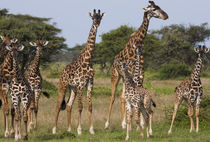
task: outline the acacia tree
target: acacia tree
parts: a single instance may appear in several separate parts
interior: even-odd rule
[[[22,58],[22,63],[24,67],[26,63],[26,61],[31,61],[35,52],[34,48],[29,45],[30,40],[31,41],[35,41],[39,39],[43,40],[47,40],[50,42],[49,43],[46,48],[43,48],[43,54],[41,58],[41,63],[43,64],[51,61],[51,56],[56,54],[57,53],[62,49],[66,48],[66,44],[64,43],[65,39],[57,35],[62,31],[54,26],[56,25],[54,25],[50,24],[50,18],[45,18],[35,17],[28,15],[19,15],[9,14],[7,9],[3,9],[1,10],[0,11],[0,35],[7,36],[14,38],[17,38],[19,42],[25,46],[24,51],[20,53],[20,58]]]

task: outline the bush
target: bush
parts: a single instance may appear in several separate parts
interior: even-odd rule
[[[200,109],[200,113],[199,120],[202,125],[201,128],[207,127],[210,121],[210,108],[209,110],[210,104],[210,95],[205,95],[207,96],[204,96],[201,102]],[[179,108],[176,116],[174,125],[181,126],[185,127],[186,126],[190,125],[190,120],[188,116],[188,108],[187,103],[183,101]],[[168,106],[164,109],[165,113],[166,121],[169,123],[171,123],[172,115],[173,115],[174,107],[173,105],[169,106]],[[195,116],[196,112],[194,111],[194,123],[195,121]],[[195,106],[194,109],[195,110]]]
[[[171,79],[184,76],[189,76],[191,72],[191,71],[187,65],[183,64],[166,64],[164,65],[160,68],[159,79]]]
[[[46,91],[47,92],[51,95],[53,95],[57,94],[57,87],[53,84],[45,80],[43,80],[42,85],[43,86],[42,91]]]

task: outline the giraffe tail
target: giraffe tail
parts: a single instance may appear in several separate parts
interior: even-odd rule
[[[0,107],[1,109],[2,103],[1,98],[0,100]]]
[[[65,110],[66,109],[66,105],[65,98],[64,98],[61,105],[60,110]]]
[[[153,107],[156,107],[156,104],[152,98],[151,100]]]
[[[146,108],[145,108],[143,103],[140,103],[140,111],[141,111],[143,116],[146,122],[149,118],[149,116],[147,110],[146,112]]]
[[[44,91],[42,91],[42,93],[45,97],[50,98],[50,94]]]

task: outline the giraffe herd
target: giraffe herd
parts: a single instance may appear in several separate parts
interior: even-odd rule
[[[36,48],[36,54],[31,64],[28,69],[26,74],[23,73],[19,67],[18,52],[21,52],[25,47],[14,38],[1,36],[2,42],[2,48],[9,50],[3,62],[0,66],[0,96],[2,104],[2,109],[4,117],[4,135],[6,139],[10,135],[14,135],[15,141],[21,140],[21,110],[20,103],[22,103],[24,127],[24,140],[28,140],[28,133],[33,129],[37,129],[37,119],[39,99],[41,93],[49,97],[48,93],[42,91],[42,77],[39,69],[40,63],[40,58],[42,54],[42,50],[48,43],[48,41],[38,40],[35,42],[29,42],[30,45]],[[144,46],[143,41],[146,36],[150,20],[152,17],[165,20],[168,19],[168,15],[157,5],[153,1],[149,1],[149,6],[143,9],[144,12],[143,21],[141,25],[131,36],[125,47],[114,59],[112,67],[111,81],[112,93],[109,106],[107,120],[105,124],[105,129],[109,128],[112,106],[114,102],[116,89],[121,78],[123,81],[123,90],[121,94],[121,120],[122,128],[127,128],[127,132],[125,140],[129,140],[129,134],[131,127],[131,122],[132,108],[134,108],[135,118],[138,130],[140,130],[140,134],[143,138],[143,134],[142,130],[144,121],[146,124],[146,133],[147,137],[152,136],[152,119],[153,115],[152,106],[157,107],[149,91],[143,87],[144,75],[144,62],[142,50]],[[90,134],[96,134],[93,127],[92,104],[91,96],[92,96],[94,77],[94,72],[91,60],[95,45],[97,30],[104,15],[106,15],[99,10],[97,12],[94,8],[92,15],[90,12],[89,15],[92,20],[92,24],[87,41],[76,60],[66,66],[63,70],[59,78],[57,103],[55,111],[55,117],[54,126],[51,133],[55,134],[56,132],[58,119],[60,110],[65,109],[67,110],[67,131],[71,133],[72,127],[71,129],[72,106],[76,97],[78,100],[78,124],[77,131],[78,135],[82,135],[81,116],[83,108],[82,99],[83,90],[86,88],[89,120],[89,130]],[[193,114],[193,106],[196,105],[196,133],[199,129],[199,111],[203,93],[200,77],[204,54],[208,52],[209,48],[203,46],[199,46],[194,48],[194,49],[198,56],[193,72],[188,79],[184,81],[175,89],[176,97],[171,125],[168,134],[172,133],[172,128],[176,115],[179,106],[184,99],[188,105],[188,113],[191,123],[190,128],[190,132],[194,131]],[[11,130],[9,133],[9,125],[8,118],[10,109],[8,102],[8,92],[10,92],[11,104]],[[66,102],[65,95],[68,89],[70,93]],[[34,121],[33,115],[35,115],[35,119]]]

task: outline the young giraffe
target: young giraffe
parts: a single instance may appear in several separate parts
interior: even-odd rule
[[[20,127],[21,121],[20,102],[22,102],[23,106],[23,112],[24,130],[24,139],[26,140],[28,139],[27,126],[27,119],[28,121],[27,111],[30,105],[31,101],[31,97],[33,96],[33,92],[31,89],[29,84],[24,76],[25,75],[21,72],[20,71],[18,64],[17,53],[18,51],[22,51],[24,48],[24,46],[23,45],[19,46],[18,44],[10,44],[12,45],[5,47],[12,53],[13,63],[13,70],[14,74],[10,85],[10,89],[11,95],[10,93],[12,104],[12,105],[14,108],[14,114],[15,112],[14,118],[16,123],[15,124],[15,141],[19,141],[17,140],[21,139],[21,125]]]
[[[77,131],[80,136],[82,132],[81,129],[81,115],[83,107],[82,102],[82,92],[84,87],[86,86],[87,88],[88,109],[89,115],[89,120],[90,126],[89,133],[94,134],[92,119],[92,102],[91,97],[93,86],[94,73],[91,61],[92,55],[94,49],[97,30],[100,24],[101,20],[104,15],[104,13],[100,14],[100,10],[99,9],[97,14],[95,8],[92,16],[90,12],[89,15],[93,21],[92,27],[91,27],[89,35],[87,42],[82,50],[76,60],[71,63],[64,68],[62,73],[60,77],[58,89],[58,99],[56,109],[55,124],[54,122],[53,134],[57,133],[56,132],[57,123],[58,117],[60,111],[61,105],[64,99],[67,88],[71,89],[70,90],[70,95],[67,104],[67,110],[68,130],[66,131],[71,131],[71,117],[72,105],[77,94],[78,96],[78,112],[79,110],[78,126]]]
[[[190,128],[190,132],[192,132],[193,129],[194,131],[193,114],[193,106],[196,105],[196,132],[198,132],[199,128],[199,117],[200,103],[202,99],[203,91],[201,82],[200,77],[201,69],[203,61],[204,54],[208,52],[209,50],[210,49],[204,46],[199,46],[195,48],[194,49],[197,54],[198,54],[198,58],[195,64],[195,66],[192,73],[189,78],[181,83],[175,90],[176,94],[176,98],[174,108],[173,117],[172,115],[172,120],[170,128],[168,132],[168,134],[172,133],[172,128],[176,115],[177,111],[179,106],[183,100],[184,99],[188,104],[188,115],[190,119],[191,124]]]
[[[42,76],[41,76],[39,67],[40,65],[40,58],[42,54],[42,48],[48,44],[48,41],[37,40],[37,42],[30,42],[30,45],[36,47],[36,54],[32,63],[29,67],[29,71],[27,73],[26,77],[30,85],[32,90],[34,91],[35,99],[34,114],[35,112],[35,123],[34,127],[36,130],[37,126],[37,119],[38,107],[38,103],[42,88]],[[33,113],[29,111],[31,111],[31,109],[28,109],[29,123],[28,128],[29,132],[32,128],[33,122]]]
[[[1,100],[3,107],[4,120],[5,128],[4,136],[7,138],[9,135],[8,117],[9,113],[9,108],[7,96],[9,88],[9,85],[11,81],[13,74],[12,69],[13,71],[12,63],[13,57],[12,59],[12,54],[10,51],[6,56],[3,62],[0,67],[0,94]],[[12,39],[8,37],[6,37],[0,36],[3,42],[2,43],[2,48],[5,48],[6,50],[6,46],[11,44],[12,43],[16,43],[17,41],[17,39]]]
[[[141,130],[140,123],[140,112],[142,112],[144,118],[146,123],[146,127],[147,137],[149,137],[148,125],[149,123],[149,116],[144,104],[144,96],[148,94],[150,96],[147,90],[141,87],[138,87],[136,83],[133,80],[133,76],[131,76],[128,72],[128,65],[130,62],[130,61],[126,63],[126,64],[119,61],[117,61],[118,66],[122,66],[123,70],[122,74],[124,78],[125,88],[125,97],[124,95],[126,106],[125,104],[126,109],[126,113],[127,115],[126,119],[127,123],[127,132],[125,141],[129,139],[129,133],[131,125],[132,106],[135,110],[135,118],[137,126],[138,129],[139,127],[140,132],[140,134],[143,138],[143,134]],[[138,54],[134,69],[137,70],[139,63]],[[137,47],[136,51],[139,53]],[[138,72],[139,74],[139,71]]]
[[[128,60],[132,61],[131,66],[130,64],[128,70],[131,71],[133,70],[133,66],[136,59],[135,50],[134,46],[137,47],[142,47],[143,43],[143,41],[147,33],[148,28],[150,19],[153,17],[158,18],[160,18],[164,20],[168,19],[168,15],[158,6],[152,1],[149,1],[150,5],[148,7],[144,8],[143,7],[144,13],[143,21],[141,25],[137,30],[137,31],[132,34],[131,37],[126,45],[126,47],[116,56],[115,57],[114,62],[112,68],[111,82],[112,88],[112,95],[110,99],[110,103],[107,120],[105,124],[105,128],[108,128],[109,124],[112,106],[114,102],[115,98],[115,93],[118,83],[122,76],[122,68],[118,68],[116,64],[117,62],[118,61],[123,62],[127,62],[127,60]],[[124,129],[126,125],[125,120],[125,112],[124,108],[125,104],[124,95],[125,85],[123,82],[123,90],[121,98],[122,114],[122,126]],[[141,82],[140,82],[142,85],[143,81],[143,71],[141,68],[141,77],[140,75]]]
[[[143,47],[137,48],[135,47],[133,48],[136,48],[136,58],[135,65],[132,77],[133,79],[133,81],[136,85],[136,87],[141,88],[143,87],[143,81],[141,84],[141,80],[140,76],[141,78],[140,70],[143,69],[143,60],[142,51],[141,51]],[[152,98],[150,93],[147,91],[146,90],[147,89],[143,89],[141,90],[145,90],[143,95],[143,102],[146,109],[149,115],[149,135],[152,136],[152,124],[153,112],[151,108],[151,103],[155,108],[156,106],[156,105]],[[142,128],[144,128],[144,124],[143,117],[142,113],[140,111],[140,123]],[[138,125],[137,127],[137,131],[139,129]]]

